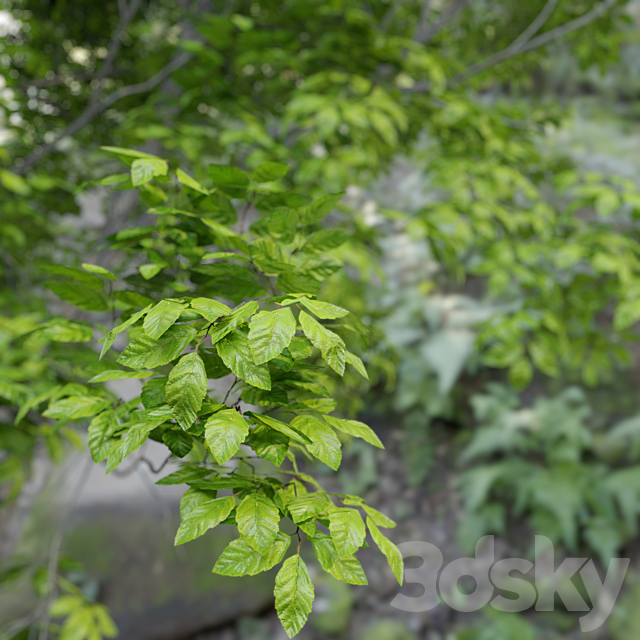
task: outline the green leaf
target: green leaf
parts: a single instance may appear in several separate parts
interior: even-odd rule
[[[312,350],[311,345],[305,338],[300,336],[295,336],[292,340],[288,348],[289,352],[294,360],[299,360],[307,358],[312,355]]]
[[[205,438],[207,446],[211,451],[218,464],[223,464],[229,460],[238,450],[240,445],[247,437],[249,430],[248,426],[243,416],[234,409],[226,409],[216,413],[208,419],[205,425]]]
[[[44,417],[66,420],[73,420],[91,416],[99,413],[111,405],[111,400],[107,398],[94,396],[71,396],[51,404],[43,414]]]
[[[154,378],[145,383],[141,391],[141,401],[145,409],[151,409],[166,404],[165,392],[167,377],[163,376],[164,377]]]
[[[55,319],[44,324],[40,330],[40,337],[57,342],[87,342],[93,338],[93,329],[89,326],[82,324],[61,319]]]
[[[308,451],[335,471],[339,468],[342,456],[341,448],[341,444],[334,431],[328,425],[313,417],[304,415],[299,415],[292,420],[291,425],[304,434],[312,440],[312,444],[307,446]]]
[[[344,373],[346,357],[346,349],[343,340],[336,334],[327,329],[303,311],[300,311],[299,320],[305,334],[316,348],[320,349],[323,357],[326,361],[338,374],[343,375]]]
[[[252,178],[254,181],[259,183],[272,182],[285,176],[289,170],[289,166],[282,163],[268,162],[264,162],[257,167],[252,174]]]
[[[202,535],[219,524],[228,517],[235,507],[235,499],[231,496],[220,498],[212,498],[208,492],[198,491],[196,500],[190,506],[187,512],[181,518],[181,523],[176,535],[175,542],[176,546],[192,540]]]
[[[180,458],[184,458],[193,449],[193,441],[190,435],[181,431],[173,430],[168,430],[163,433],[162,439],[173,455]]]
[[[267,222],[267,228],[270,234],[275,238],[279,239],[285,243],[291,242],[295,234],[299,218],[296,211],[288,207],[278,207],[272,211]]]
[[[317,253],[329,251],[340,246],[352,236],[350,232],[340,229],[323,229],[309,236],[302,248],[305,253]]]
[[[314,224],[327,215],[334,209],[337,202],[343,198],[345,194],[345,192],[335,194],[326,196],[315,200],[300,210],[300,216],[303,224],[307,225]]]
[[[402,556],[398,548],[381,533],[375,523],[372,517],[367,517],[367,526],[375,543],[386,557],[390,567],[399,584],[402,585],[404,568]]]
[[[179,317],[184,309],[186,305],[169,300],[163,300],[149,310],[144,319],[143,328],[146,334],[155,339],[159,339],[176,321]]]
[[[155,483],[159,485],[164,485],[183,484],[188,482],[191,480],[195,480],[204,478],[211,473],[211,470],[202,467],[184,466]],[[174,432],[178,434],[182,432]]]
[[[179,425],[184,429],[188,429],[195,421],[203,400],[206,395],[208,382],[203,361],[198,354],[194,352],[186,355],[174,366],[169,375],[165,391],[166,401],[172,408],[172,413]]]
[[[358,421],[336,418],[332,416],[325,415],[324,418],[331,426],[354,437],[360,438],[372,445],[379,448],[384,449],[383,445],[378,437],[372,429],[363,423]]]
[[[263,365],[255,365],[250,346],[249,339],[242,333],[235,331],[225,337],[216,344],[217,351],[224,362],[231,370],[234,374],[249,384],[258,388],[267,390],[271,390],[271,381],[269,371],[267,367]]]
[[[131,179],[133,187],[142,185],[152,180],[154,177],[167,175],[168,171],[168,167],[167,162],[159,158],[145,157],[134,160],[131,166]]]
[[[114,411],[109,410],[96,415],[91,422],[88,429],[88,448],[95,463],[100,462],[106,458],[110,453],[113,445],[117,444],[117,440],[112,439],[113,435],[121,426]]]
[[[252,430],[247,441],[247,443],[259,457],[268,460],[277,466],[281,465],[285,458],[289,448],[289,438],[278,432],[269,428],[263,424],[260,424]]]
[[[245,172],[235,167],[213,164],[208,167],[209,174],[215,186],[232,197],[242,197],[250,182],[249,177]]]
[[[246,322],[250,316],[258,310],[258,302],[252,301],[242,305],[221,320],[210,330],[209,335],[212,345],[218,342],[236,328]]]
[[[209,191],[205,189],[202,185],[193,178],[178,168],[176,171],[176,176],[181,183],[186,186],[196,191],[205,195],[209,195]]]
[[[86,263],[82,263],[82,268],[91,273],[97,275],[102,276],[112,281],[116,281],[116,276],[108,270],[100,266]]]
[[[296,498],[288,502],[287,507],[291,515],[291,519],[297,524],[316,516],[324,511],[329,507],[331,503],[329,499],[325,494],[317,493],[312,493]]]
[[[367,505],[359,503],[356,504],[355,501],[350,501],[349,499],[345,499],[343,504],[354,504],[363,508],[372,521],[379,527],[389,528],[393,528],[397,525],[395,522],[377,510]]]
[[[254,575],[270,569],[281,562],[291,542],[290,536],[278,532],[276,539],[263,556],[252,548],[244,538],[232,541],[225,549],[214,566],[213,572],[221,575],[234,576]]]
[[[324,570],[334,577],[349,584],[358,585],[367,585],[368,583],[365,573],[360,563],[354,555],[348,556],[340,557],[337,552],[333,541],[330,535],[320,532],[316,532],[315,536],[310,539],[316,556]]]
[[[32,190],[30,186],[24,178],[14,173],[4,169],[0,169],[0,182],[4,188],[20,196],[26,196],[30,195]]]
[[[302,296],[299,301],[304,306],[318,317],[322,319],[334,319],[343,317],[350,313],[346,310],[332,304],[316,300],[312,300]]]
[[[101,146],[100,149],[107,152],[116,154],[122,156],[138,158],[157,158],[157,157],[147,153],[135,150],[117,147],[109,146]]]
[[[259,424],[263,424],[283,434],[293,440],[302,444],[309,445],[314,442],[303,433],[289,425],[276,419],[264,414],[260,414],[248,411],[246,414],[248,416]]]
[[[357,510],[348,508],[336,508],[329,513],[330,526],[329,527],[339,557],[350,556],[361,547],[364,541],[366,533],[365,525],[360,514]]]
[[[150,280],[160,272],[165,265],[152,263],[142,265],[138,267],[139,272],[145,280]]]
[[[287,635],[292,638],[303,628],[311,611],[314,598],[314,589],[306,565],[298,554],[287,559],[282,566],[276,577],[274,594],[276,610]]]
[[[88,382],[91,383],[95,383],[121,379],[137,379],[146,378],[157,374],[152,371],[136,371],[114,370],[107,370],[91,378]]]
[[[153,305],[148,305],[148,306],[132,315],[129,319],[119,325],[110,331],[105,339],[101,353],[100,360],[110,348],[115,340],[116,336],[127,329],[138,321],[151,309]]]
[[[107,300],[103,294],[93,289],[83,285],[70,283],[56,282],[51,282],[44,285],[64,301],[82,310],[99,312],[108,310],[108,305]]]
[[[185,348],[196,336],[196,329],[190,326],[182,325],[173,325],[157,340],[145,334],[141,335],[127,346],[118,359],[119,363],[132,368],[155,368],[167,364],[179,356]]]
[[[369,380],[369,377],[365,367],[361,359],[353,353],[346,351],[346,362],[352,365],[365,379]]]
[[[231,309],[226,305],[215,300],[204,298],[191,299],[191,307],[197,311],[206,319],[210,322],[214,322],[219,318],[228,315],[232,313]]]
[[[296,322],[289,308],[283,308],[275,311],[258,313],[254,315],[250,323],[250,329],[248,337],[253,358],[256,365],[264,364],[279,355],[290,343],[296,332]]]
[[[245,496],[237,509],[236,518],[239,530],[250,546],[264,556],[275,540],[279,531],[280,514],[276,506],[271,499],[261,492],[255,492]]]
[[[131,422],[127,432],[117,445],[112,448],[107,462],[106,473],[110,473],[114,469],[131,453],[139,448],[146,440],[149,433],[160,424],[170,418],[170,407],[167,406],[152,410],[143,420],[139,422],[135,420]]]

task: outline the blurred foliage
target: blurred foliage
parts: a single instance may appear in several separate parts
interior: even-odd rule
[[[569,81],[554,66],[563,59],[581,80],[599,88],[610,69],[619,74],[637,31],[631,24],[630,2],[566,0],[545,17],[546,1],[455,2],[322,0],[280,2],[143,0],[93,2],[7,0],[4,4],[0,50],[0,275],[5,285],[0,291],[0,478],[6,503],[17,497],[39,441],[59,460],[65,440],[80,445],[86,427],[55,423],[41,415],[44,403],[72,396],[108,397],[86,382],[113,365],[98,363],[88,312],[101,313],[97,331],[107,333],[118,311],[127,315],[151,302],[153,280],[180,297],[192,284],[162,271],[192,259],[197,223],[183,219],[174,235],[149,231],[148,208],[162,206],[165,185],[144,181],[121,219],[115,198],[134,194],[130,177],[107,178],[121,168],[99,146],[137,147],[187,171],[201,185],[208,184],[207,165],[232,163],[251,172],[264,162],[284,162],[292,168],[279,187],[314,197],[347,189],[347,196],[326,219],[348,230],[352,236],[332,253],[346,268],[329,273],[320,295],[349,309],[362,321],[342,324],[343,335],[364,358],[370,381],[348,371],[344,386],[328,375],[325,386],[345,415],[393,410],[402,416],[409,479],[418,484],[428,474],[435,449],[434,424],[468,424],[468,401],[485,379],[500,379],[517,392],[554,377],[560,387],[574,382],[595,386],[630,367],[640,312],[640,194],[637,181],[583,168],[560,146],[551,152],[553,133],[567,124],[570,112],[556,100],[539,99],[540,88]],[[467,502],[468,514],[479,530],[501,530],[512,507],[567,544],[588,544],[602,555],[624,543],[635,530],[634,447],[626,459],[616,452],[615,429],[608,440],[589,427],[583,402],[572,399],[573,390],[519,411],[512,392],[493,392],[493,415],[477,414],[480,395],[472,402],[482,427],[473,438],[514,435],[509,448],[463,455],[469,474],[485,473],[486,495]],[[79,201],[88,195],[99,198],[121,257],[113,270],[129,284],[126,292],[80,266],[105,243],[99,231],[82,229]],[[524,482],[509,484],[507,462],[530,470],[541,482],[567,485],[562,516]],[[171,202],[224,225],[232,223],[230,208],[191,199]],[[341,478],[355,488],[370,486],[374,462],[356,451],[364,470]],[[226,293],[235,304],[244,298],[230,288]],[[142,226],[120,237],[115,233],[133,224]],[[565,421],[546,419],[551,406]],[[510,423],[529,417],[513,434]],[[634,90],[624,74],[626,97]],[[539,435],[531,425],[546,424]],[[145,257],[131,259],[131,248]]]

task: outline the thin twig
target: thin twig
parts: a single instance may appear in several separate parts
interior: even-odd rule
[[[423,2],[417,27],[415,31],[413,40],[418,43],[422,43],[425,36],[427,30],[427,26],[428,18],[431,2],[431,0],[423,0]]]
[[[57,594],[57,588],[56,579],[60,553],[65,534],[69,527],[72,513],[81,494],[87,483],[90,474],[93,468],[93,462],[90,457],[87,457],[83,468],[59,523],[50,546],[47,578],[48,585],[45,610],[40,620],[40,629],[38,640],[48,640],[50,620],[49,606]]]
[[[394,18],[397,11],[403,3],[404,0],[395,0],[382,18],[380,22],[380,27],[382,32],[386,32],[391,24]]]
[[[235,385],[238,381],[239,379],[236,375],[235,377],[234,375],[235,379],[230,387],[227,392],[223,400],[223,404],[227,405],[226,404],[228,397]]]
[[[425,30],[420,39],[415,38],[415,41],[425,45],[439,32],[465,7],[469,0],[458,0],[447,10],[441,16],[432,26]]]
[[[143,82],[123,87],[111,93],[104,99],[93,104],[89,104],[85,110],[77,119],[70,123],[58,137],[50,143],[42,145],[39,150],[28,155],[21,166],[14,169],[16,174],[23,174],[35,165],[41,158],[55,150],[60,141],[65,138],[71,137],[77,133],[98,115],[122,99],[150,91],[166,79],[175,71],[189,62],[193,58],[191,54],[184,53],[179,55],[149,79]]]
[[[605,0],[590,11],[580,17],[544,33],[523,43],[523,37],[529,31],[533,31],[532,26],[538,21],[542,22],[541,13],[517,40],[504,50],[493,55],[481,62],[471,67],[451,80],[448,84],[449,87],[454,86],[512,57],[540,48],[590,24],[601,17],[620,0]],[[430,90],[431,82],[420,82],[404,91],[409,92],[424,92]],[[549,11],[549,2],[542,11]],[[518,41],[522,42],[517,48],[513,45]],[[537,30],[543,25],[541,23]]]

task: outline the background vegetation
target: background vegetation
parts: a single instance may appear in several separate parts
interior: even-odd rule
[[[534,533],[549,535],[566,554],[594,556],[606,567],[610,557],[624,554],[635,563],[640,491],[636,326],[640,316],[640,205],[638,111],[640,84],[640,8],[637,2],[568,0],[294,1],[121,0],[106,3],[5,0],[0,15],[0,137],[0,278],[0,421],[3,579],[6,585],[5,637],[108,638],[116,632],[105,602],[123,631],[128,609],[99,587],[109,571],[79,565],[84,536],[67,523],[80,505],[86,463],[76,483],[58,484],[51,463],[68,465],[73,449],[102,458],[88,425],[93,415],[109,408],[119,420],[138,407],[139,388],[88,382],[118,368],[116,354],[140,336],[141,324],[108,333],[148,305],[172,297],[181,306],[165,331],[197,296],[222,299],[231,308],[264,295],[307,293],[352,312],[340,318],[317,316],[350,351],[362,357],[368,378],[323,352],[328,368],[311,352],[328,404],[304,405],[317,417],[329,412],[370,423],[387,448],[380,455],[360,440],[342,435],[342,469],[334,476],[309,459],[303,467],[333,493],[358,494],[399,522],[390,540],[441,539],[451,556],[472,550],[479,536],[495,532],[508,549],[530,555]],[[465,638],[578,637],[579,630],[571,614],[467,618],[401,616],[387,605],[396,587],[366,549],[359,553],[371,586],[352,587],[312,575],[321,604],[300,637]],[[205,637],[277,637],[269,599],[255,609],[165,637],[194,637],[209,626],[227,626]],[[637,637],[637,590],[634,572],[603,636],[623,640]],[[47,495],[47,486],[64,493],[45,543],[30,542],[28,532],[37,526],[36,495]],[[153,434],[177,459],[196,464],[203,450],[182,451],[180,430]],[[240,398],[245,408],[284,402],[259,395],[249,381]],[[207,378],[228,374],[225,355],[210,348]],[[240,599],[257,584],[229,578]],[[250,240],[252,273],[236,258]],[[133,468],[156,463],[130,450]],[[114,344],[113,356],[98,360],[106,338]],[[229,385],[212,388],[212,400],[222,401]],[[237,166],[231,178],[209,166]],[[32,593],[17,609],[11,593]],[[140,555],[140,540],[118,541]],[[207,551],[202,560],[209,571],[218,556]],[[305,404],[311,397],[293,394],[286,402]],[[240,461],[235,473],[249,477],[252,469]]]

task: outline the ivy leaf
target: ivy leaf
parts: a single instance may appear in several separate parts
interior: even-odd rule
[[[175,542],[176,546],[192,540],[202,535],[210,529],[215,527],[228,517],[235,507],[235,499],[231,496],[220,498],[211,498],[208,492],[199,491],[196,495],[199,497],[190,505],[192,507],[181,518],[181,523],[176,535]]]
[[[170,300],[163,300],[147,312],[143,325],[143,328],[146,334],[155,339],[159,339],[176,321],[184,309],[186,305]]]
[[[196,334],[196,329],[190,326],[182,325],[173,325],[159,339],[155,339],[145,334],[141,335],[127,346],[118,359],[119,363],[136,369],[145,368],[155,368],[167,364],[179,356]]]
[[[340,375],[344,374],[346,355],[346,349],[343,340],[336,334],[327,329],[303,311],[300,311],[299,320],[305,334],[313,344],[316,347],[321,351],[323,357],[332,368]]]
[[[259,424],[263,424],[283,434],[293,440],[302,444],[310,445],[314,442],[303,433],[289,425],[267,415],[254,413],[255,412],[246,412],[247,417],[248,416]]]
[[[255,492],[246,496],[237,508],[236,518],[238,525],[238,529],[250,546],[264,556],[278,535],[280,515],[276,506],[271,499],[261,492]]]
[[[289,170],[289,166],[282,163],[268,162],[264,162],[257,167],[252,174],[252,178],[254,181],[259,183],[272,182],[285,176]]]
[[[167,447],[168,447],[172,454],[179,458],[184,458],[191,450],[193,446],[192,438],[187,434],[183,432],[175,430],[168,430],[163,435],[163,441]]]
[[[195,421],[203,400],[206,395],[208,382],[203,361],[198,354],[194,352],[186,355],[174,366],[169,375],[165,390],[166,400],[171,407],[173,415],[180,426],[185,429],[191,426]]]
[[[191,307],[197,311],[206,319],[210,322],[215,322],[218,318],[232,314],[231,309],[226,305],[215,300],[204,298],[198,298],[191,300]]]
[[[324,418],[332,427],[350,435],[364,440],[368,443],[378,448],[384,449],[384,447],[380,440],[373,430],[365,424],[359,421],[336,418],[332,416],[325,415]]]
[[[276,610],[279,618],[289,638],[293,638],[304,626],[311,611],[314,598],[314,589],[306,566],[299,554],[286,559],[276,577],[274,594]]]
[[[43,414],[44,417],[60,419],[73,420],[91,416],[101,412],[111,405],[111,400],[107,398],[94,396],[70,396],[51,404]]]
[[[291,537],[282,533],[278,533],[276,539],[263,556],[252,548],[244,538],[232,541],[225,549],[214,566],[213,572],[221,575],[234,576],[254,575],[272,568],[282,560],[291,542]]]
[[[357,510],[348,508],[336,508],[330,512],[329,517],[330,524],[329,529],[339,557],[350,556],[361,547],[364,541],[366,533],[365,525],[360,514]]]
[[[322,319],[335,319],[343,317],[350,313],[348,311],[329,303],[302,297],[299,302],[318,317]]]
[[[335,471],[339,468],[342,456],[341,448],[341,444],[334,431],[328,425],[313,417],[304,415],[300,415],[292,420],[291,425],[308,437],[312,441],[312,445],[307,445],[308,451]]]
[[[288,307],[269,312],[261,312],[253,316],[248,337],[253,358],[256,365],[264,364],[279,355],[290,343],[296,332],[296,320]]]
[[[218,353],[224,362],[231,370],[234,374],[249,384],[258,388],[266,390],[271,390],[271,381],[268,368],[263,365],[256,365],[254,361],[250,346],[249,339],[243,334],[235,331],[222,339],[216,346]]]
[[[390,567],[399,584],[402,585],[404,568],[402,556],[398,548],[381,533],[372,518],[368,516],[367,521],[367,526],[375,543],[386,557]]]
[[[142,185],[152,180],[154,177],[167,175],[168,171],[167,162],[159,158],[151,157],[145,157],[134,160],[131,166],[131,179],[133,187]]]
[[[216,413],[208,419],[205,425],[205,439],[207,446],[211,451],[218,464],[223,464],[229,460],[238,450],[240,445],[247,437],[249,430],[247,423],[240,413],[233,409],[226,409]]]
[[[324,570],[334,577],[349,584],[358,585],[367,585],[368,583],[365,573],[358,559],[353,555],[344,557],[340,557],[337,552],[333,541],[330,535],[320,532],[316,532],[315,536],[310,539],[316,556]]]
[[[294,523],[298,524],[304,521],[316,516],[329,507],[331,503],[329,499],[326,495],[319,493],[311,493],[291,500],[287,505],[289,512]]]
[[[269,428],[263,424],[260,424],[251,431],[247,443],[258,456],[271,462],[279,467],[284,460],[289,449],[289,438],[278,432]]]

